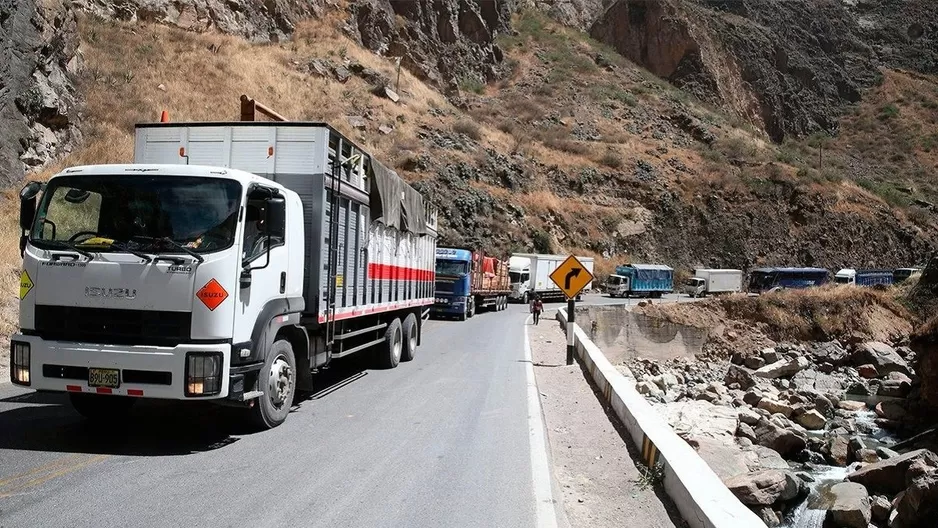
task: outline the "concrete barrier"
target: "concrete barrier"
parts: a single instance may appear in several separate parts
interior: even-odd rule
[[[574,341],[577,354],[606,401],[627,429],[634,443],[641,451],[646,463],[659,464],[663,467],[663,487],[689,525],[694,528],[766,528],[765,523],[735,497],[692,447],[688,445],[635,389],[635,380],[627,378],[612,365],[578,325],[574,325]],[[566,309],[557,312],[557,320],[566,328]]]
[[[607,358],[615,364],[639,357],[655,360],[666,360],[684,357],[691,358],[701,352],[709,334],[707,330],[674,323],[630,311],[626,305],[591,306],[577,310],[576,321],[587,333],[591,340],[600,347]]]

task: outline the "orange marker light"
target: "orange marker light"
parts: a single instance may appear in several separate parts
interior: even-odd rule
[[[274,150],[273,146],[269,146],[268,149],[268,157],[269,157],[273,156],[274,152]]]
[[[182,157],[186,157],[185,148],[186,147],[180,147],[179,150],[179,156]]]

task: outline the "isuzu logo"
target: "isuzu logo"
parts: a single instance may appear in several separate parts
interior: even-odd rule
[[[98,297],[124,299],[134,299],[137,293],[136,289],[120,288],[85,287],[85,296],[90,297]]]

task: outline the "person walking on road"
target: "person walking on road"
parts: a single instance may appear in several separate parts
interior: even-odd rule
[[[543,310],[543,304],[539,296],[536,293],[531,301],[530,308],[533,317],[533,321],[536,326],[539,322],[540,315]]]

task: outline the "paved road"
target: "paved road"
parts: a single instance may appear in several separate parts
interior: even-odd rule
[[[149,403],[138,408],[132,423],[116,423],[108,430],[94,430],[74,413],[61,396],[38,395],[7,384],[0,386],[0,527],[51,526],[396,526],[534,526],[535,510],[529,442],[523,327],[527,307],[512,305],[509,312],[482,314],[464,323],[431,321],[416,360],[392,370],[370,370],[360,362],[345,361],[317,380],[322,392],[299,405],[283,426],[264,433],[244,434],[234,409]]]

